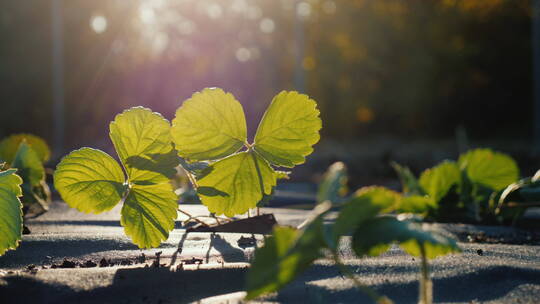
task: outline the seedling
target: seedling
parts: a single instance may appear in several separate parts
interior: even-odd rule
[[[421,257],[420,303],[432,303],[432,289],[427,260],[459,250],[455,241],[438,230],[426,228],[407,215],[389,216],[383,214],[395,211],[401,204],[402,196],[393,191],[380,187],[366,187],[359,190],[349,198],[345,198],[336,221],[330,225],[323,225],[323,219],[332,207],[331,201],[326,200],[317,205],[308,220],[297,229],[286,227],[276,227],[271,237],[266,240],[264,246],[256,250],[255,257],[247,278],[247,299],[252,299],[264,294],[276,291],[282,288],[305,270],[317,259],[325,256],[331,258],[342,273],[354,281],[357,287],[378,303],[391,303],[389,299],[380,295],[361,283],[341,261],[338,246],[342,237],[353,232],[352,247],[357,256],[377,256],[388,250],[392,243],[398,243],[404,251],[412,255]],[[332,185],[343,184],[344,165],[334,165],[322,185]],[[343,190],[339,187],[333,187],[333,193],[328,191],[329,187],[321,187],[320,198],[337,197]]]
[[[430,169],[423,171],[417,180],[408,168],[393,163],[394,168],[398,174],[402,183],[404,198],[398,210],[402,212],[409,212],[419,214],[440,221],[462,221],[477,222],[493,220],[495,216],[496,204],[493,203],[504,188],[518,180],[519,170],[516,163],[510,156],[487,149],[475,149],[462,154],[456,162],[447,160]]]
[[[36,136],[29,134],[16,134],[3,139],[0,143],[0,163],[5,162],[7,168],[16,168],[18,173],[23,179],[22,189],[23,193],[21,200],[24,206],[24,213],[28,216],[36,216],[48,210],[51,199],[49,187],[45,181],[46,174],[44,164],[50,159],[50,150],[46,142],[42,139]]]
[[[305,162],[305,157],[313,151],[312,146],[320,139],[319,132],[322,125],[315,102],[306,95],[284,91],[275,96],[265,113],[258,127],[253,143],[247,142],[247,126],[242,106],[233,95],[215,88],[197,92],[178,109],[172,124],[172,138],[180,156],[190,162],[210,162],[209,166],[199,175],[193,178],[197,192],[202,202],[213,213],[230,217],[247,212],[272,193],[278,179],[287,176],[283,172],[277,171],[274,167],[285,167],[290,168]]]
[[[54,174],[55,187],[68,205],[83,212],[101,213],[113,209],[118,203],[123,202],[120,220],[126,234],[141,248],[157,247],[164,240],[168,238],[169,232],[173,230],[178,208],[177,197],[169,181],[175,173],[178,160],[170,138],[170,123],[159,114],[143,107],[134,107],[118,115],[110,125],[110,136],[122,166],[105,152],[90,148],[83,148],[72,152],[61,160]]]
[[[10,169],[5,171],[0,171],[0,232],[0,256],[4,254],[7,250],[16,248],[21,240],[23,227],[23,219],[22,204],[19,198],[24,194],[21,188],[23,181],[16,173],[17,169]]]

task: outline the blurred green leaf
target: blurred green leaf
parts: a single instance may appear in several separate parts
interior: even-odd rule
[[[48,161],[50,157],[50,150],[46,142],[41,138],[37,136],[30,134],[16,134],[8,137],[4,139],[0,142],[0,159],[8,163],[12,163],[14,160],[21,143],[25,143],[33,149],[42,163]]]
[[[384,212],[390,212],[394,210],[399,206],[401,197],[399,194],[391,190],[381,187],[365,187],[358,190],[351,199],[346,202],[341,209],[338,217],[333,226],[333,238],[330,243],[331,248],[336,248],[340,236],[349,234],[365,221],[366,221]]]
[[[460,168],[465,171],[469,179],[473,182],[490,188],[496,191],[502,190],[504,188],[517,180],[519,176],[519,170],[515,161],[509,156],[499,152],[495,152],[489,149],[474,149],[460,156],[458,162]]]
[[[446,195],[453,185],[460,183],[460,172],[456,163],[451,161],[445,161],[430,169],[425,170],[420,176],[419,183],[426,193],[437,203]]]
[[[401,199],[399,207],[397,209],[398,212],[403,213],[410,213],[426,215],[432,210],[437,209],[437,204],[432,197],[416,195],[412,195],[410,196],[406,196]]]
[[[312,262],[321,256],[321,249],[325,246],[323,234],[323,216],[331,209],[331,204],[327,202],[318,205],[313,211],[303,225],[301,230],[297,230],[289,227],[275,227],[272,236],[266,239],[264,246],[256,250],[255,254],[255,258],[252,263],[246,279],[247,287],[247,300],[253,299],[263,294],[276,291],[292,281],[297,276],[307,269]]]
[[[391,162],[390,164],[396,172],[400,180],[402,186],[402,190],[403,194],[408,195],[423,195],[424,193],[423,189],[420,186],[419,182],[409,168],[401,165],[396,162]]]
[[[195,93],[191,98],[185,101],[181,107],[177,109],[176,116],[172,122],[171,135],[180,156],[192,161],[214,160],[228,156],[238,151],[245,144],[247,137],[247,128],[243,108],[233,95],[218,88],[207,88],[199,92]]]
[[[274,98],[265,113],[258,128],[255,136],[254,145],[255,150],[273,165],[287,167],[292,167],[305,162],[305,156],[311,154],[313,150],[312,146],[319,141],[320,137],[319,132],[322,126],[322,124],[316,102],[306,95],[295,92],[290,92],[282,91]]]
[[[402,248],[408,253],[414,256],[421,256],[421,246],[424,246],[426,253],[426,257],[431,259],[443,255],[454,252],[459,252],[459,248],[453,239],[436,230],[425,228],[421,224],[389,216],[384,216],[371,219],[361,224],[356,230],[353,236],[353,249],[358,256],[362,256],[366,255],[373,256],[377,256],[388,250],[391,243],[399,243]]]
[[[317,201],[320,202],[329,201],[333,203],[339,203],[343,198],[346,194],[347,190],[347,169],[344,163],[340,162],[336,162],[330,166],[325,174],[322,182],[320,183],[317,195]]]
[[[29,185],[28,187],[38,186],[45,177],[45,170],[41,161],[38,155],[27,143],[23,141],[20,145],[15,156],[11,167],[18,169],[18,173],[23,179],[24,183]]]

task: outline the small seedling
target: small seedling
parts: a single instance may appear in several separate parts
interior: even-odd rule
[[[122,166],[105,152],[90,148],[84,148],[74,151],[62,159],[54,173],[54,184],[61,196],[68,205],[83,212],[101,213],[110,210],[122,201],[121,222],[127,235],[141,248],[157,247],[164,240],[168,238],[169,232],[173,230],[178,208],[177,197],[173,190],[170,180],[175,173],[178,160],[170,138],[170,123],[159,114],[143,107],[136,107],[125,111],[117,116],[110,126],[110,136]]]
[[[24,212],[26,216],[36,216],[47,211],[51,200],[50,189],[45,181],[46,171],[44,165],[50,158],[50,150],[46,142],[39,137],[29,134],[16,134],[3,139],[0,143],[0,163],[5,162],[7,168],[16,168],[18,174],[22,177],[23,181],[22,187],[23,195],[21,199],[24,207]]]
[[[332,259],[341,272],[355,282],[355,285],[377,303],[391,303],[389,299],[364,286],[341,261],[338,246],[342,237],[353,233],[352,246],[355,253],[359,256],[377,256],[388,250],[393,243],[398,243],[404,251],[412,255],[421,257],[420,303],[432,303],[432,288],[429,276],[427,260],[459,250],[455,241],[438,230],[426,228],[405,215],[391,216],[383,214],[395,211],[401,203],[402,196],[393,191],[380,187],[367,187],[359,190],[349,198],[344,198],[336,222],[330,225],[323,224],[323,219],[332,207],[331,201],[327,200],[317,205],[308,220],[297,229],[286,227],[276,227],[271,237],[266,240],[265,245],[256,251],[254,260],[247,278],[247,299],[252,299],[264,294],[279,290],[308,268],[317,259],[325,256]],[[344,168],[343,164],[335,166],[326,176],[330,179],[342,179],[340,181],[326,179],[321,185],[331,185],[342,184]],[[333,187],[333,193],[328,192],[329,186],[321,187],[319,197],[326,198],[339,196],[340,187]]]
[[[404,198],[398,209],[401,212],[409,212],[419,214],[438,221],[462,221],[475,222],[488,221],[495,218],[495,207],[493,202],[503,189],[517,180],[519,176],[519,170],[516,163],[510,156],[487,149],[475,149],[460,155],[457,162],[447,160],[432,168],[423,171],[418,179],[406,168],[393,162],[393,166],[401,180]]]
[[[190,162],[210,162],[209,166],[199,175],[195,176],[194,183],[202,203],[208,207],[209,211],[218,215],[224,214],[229,217],[245,213],[271,194],[278,179],[287,175],[277,170],[273,167],[285,167],[290,168],[305,162],[305,157],[313,151],[312,146],[320,139],[319,132],[322,125],[316,103],[306,95],[284,91],[275,96],[265,113],[258,127],[253,143],[247,142],[247,126],[242,106],[233,95],[220,89],[214,88],[197,92],[178,109],[172,124],[172,138],[180,156]]]
[[[540,207],[540,170],[538,170],[534,176],[524,178],[516,182],[511,184],[503,190],[496,204],[495,211],[496,216],[502,221],[509,221],[514,224],[525,212],[529,207]]]

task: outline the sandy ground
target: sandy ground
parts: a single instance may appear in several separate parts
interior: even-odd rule
[[[236,303],[243,298],[244,277],[254,248],[239,241],[252,235],[229,233],[195,233],[185,234],[183,229],[176,229],[160,248],[141,251],[124,236],[119,221],[119,209],[100,215],[82,214],[60,203],[54,203],[49,213],[27,223],[33,234],[24,236],[20,248],[0,258],[0,303],[187,303],[191,302],[212,303]],[[432,262],[435,301],[446,303],[540,303],[540,246],[460,243],[463,253],[439,258]],[[398,303],[415,303],[417,299],[419,261],[407,255],[396,247],[379,258],[355,259],[346,240],[340,248],[345,261],[364,283]],[[351,281],[342,277],[329,260],[321,259],[298,279],[277,294],[270,295],[258,302],[284,303],[369,303],[368,299],[354,288]],[[306,211],[273,208],[262,211],[274,213],[280,224],[297,225],[306,217]],[[511,233],[510,229],[487,227],[471,227],[460,225],[443,225],[450,230],[460,232],[467,229],[484,230],[488,233]],[[80,264],[95,263],[96,267],[51,269],[52,265],[67,265],[64,260]],[[202,206],[191,205],[183,207],[192,214],[207,214]],[[160,251],[160,268],[151,267]],[[108,266],[99,267],[100,261]],[[259,243],[262,236],[256,236]]]

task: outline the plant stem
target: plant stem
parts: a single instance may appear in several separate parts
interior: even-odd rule
[[[360,282],[348,268],[347,266],[342,263],[337,252],[333,252],[332,254],[335,265],[338,267],[341,273],[353,281],[355,285],[355,287],[364,293],[374,301],[374,302],[382,304],[389,304],[394,303],[390,299],[384,296],[381,296],[372,289],[365,285]]]
[[[427,260],[425,248],[422,244],[420,247],[421,255],[421,278],[419,290],[419,304],[432,304],[433,300],[432,284],[429,273],[428,258]]]
[[[177,210],[190,218],[188,220],[192,219],[201,224],[204,226],[209,227],[209,225],[193,216],[186,212],[180,209]]]

